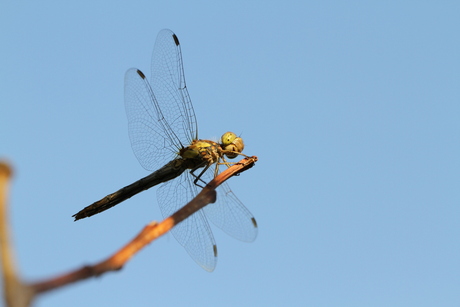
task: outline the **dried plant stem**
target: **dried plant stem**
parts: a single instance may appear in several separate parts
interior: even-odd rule
[[[215,189],[227,179],[244,171],[252,167],[258,158],[254,156],[248,157],[233,165],[213,179],[195,198],[186,205],[171,216],[162,221],[161,223],[153,222],[144,227],[140,233],[130,242],[110,257],[103,261],[94,265],[88,265],[71,272],[46,280],[30,284],[30,286],[36,293],[40,293],[48,291],[88,278],[98,276],[104,273],[121,269],[129,259],[133,257],[136,253],[154,240],[166,233],[176,225],[188,217],[208,204],[214,202],[216,198],[216,194]]]
[[[14,253],[12,245],[10,241],[10,230],[8,222],[7,205],[7,198],[9,182],[12,175],[12,168],[5,162],[0,161],[0,247],[1,263],[3,275],[3,296],[5,301],[5,305],[9,307],[24,307],[29,306],[35,294],[33,288],[22,282],[17,273],[14,261]]]

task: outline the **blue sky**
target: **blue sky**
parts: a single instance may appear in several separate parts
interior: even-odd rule
[[[74,223],[71,215],[100,198],[148,174],[133,156],[129,141],[123,99],[123,73],[134,66],[149,74],[151,52],[158,31],[170,27],[181,40],[186,79],[199,124],[201,138],[216,138],[229,129],[244,136],[246,154],[260,157],[255,168],[228,182],[256,218],[260,229],[255,243],[242,243],[214,228],[214,233],[220,252],[216,270],[210,274],[198,267],[170,234],[141,251],[122,271],[85,281],[41,297],[36,306],[148,306],[152,305],[249,306],[458,306],[460,278],[460,161],[460,79],[459,4],[455,0],[436,4],[426,1],[390,1],[383,3],[325,1],[315,4],[304,1],[270,2],[265,1],[221,3],[168,1],[148,1],[76,3],[43,1],[34,3],[3,2],[0,6],[1,61],[0,88],[0,155],[13,163],[15,172],[10,198],[10,212],[18,264],[25,279],[36,280],[104,259],[136,234],[148,221],[161,219],[153,188],[102,214]]]

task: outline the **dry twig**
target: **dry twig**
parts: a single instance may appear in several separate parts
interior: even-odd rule
[[[12,264],[11,249],[8,243],[7,229],[5,207],[1,203],[2,209],[0,217],[1,233],[2,262],[5,279],[5,292],[8,306],[28,306],[35,295],[62,287],[69,284],[92,277],[99,276],[107,272],[121,269],[126,263],[131,258],[139,251],[154,240],[163,235],[176,225],[208,204],[216,201],[216,194],[215,189],[226,180],[252,167],[258,158],[254,156],[245,158],[224,171],[216,177],[190,202],[171,216],[159,223],[153,222],[144,227],[140,233],[131,241],[110,257],[103,261],[93,265],[88,265],[73,271],[45,280],[29,284],[25,284],[20,281],[16,274]],[[0,164],[0,193],[6,192],[6,185],[3,184],[3,178],[9,178],[10,169],[3,164]],[[10,303],[19,296],[24,301],[23,305]]]
[[[14,255],[13,248],[10,242],[9,226],[7,216],[7,201],[8,187],[12,173],[11,167],[5,162],[0,162],[0,247],[1,261],[3,276],[3,291],[5,304],[10,307],[24,307],[29,306],[34,296],[33,288],[21,281],[17,273],[14,261]]]

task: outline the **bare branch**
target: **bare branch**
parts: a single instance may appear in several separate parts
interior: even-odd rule
[[[89,265],[68,273],[46,280],[30,284],[36,293],[40,293],[52,290],[87,278],[99,276],[107,272],[121,269],[126,263],[131,258],[139,251],[154,240],[168,232],[176,225],[190,216],[194,213],[210,203],[215,202],[216,198],[216,193],[215,189],[226,180],[252,167],[257,160],[257,157],[253,156],[244,159],[225,170],[211,181],[207,185],[195,198],[186,205],[171,216],[162,221],[161,223],[153,222],[144,227],[140,233],[130,242],[113,255],[105,260],[94,265]]]
[[[14,261],[14,255],[13,248],[10,242],[10,233],[7,215],[7,201],[8,187],[12,173],[11,167],[5,162],[0,162],[0,245],[1,263],[3,275],[3,289],[5,304],[9,307],[24,307],[29,306],[34,296],[33,288],[23,283],[20,279],[17,273]]]

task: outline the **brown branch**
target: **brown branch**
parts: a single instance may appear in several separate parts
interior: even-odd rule
[[[8,220],[7,215],[7,198],[9,181],[12,175],[12,168],[5,162],[0,162],[0,247],[1,263],[3,275],[3,294],[6,306],[13,307],[24,307],[29,306],[34,296],[33,288],[23,283],[17,273],[14,261],[14,255],[13,248],[10,242],[10,237]]]
[[[30,286],[36,293],[40,293],[48,291],[88,278],[98,276],[107,272],[121,269],[129,259],[133,257],[136,253],[154,240],[163,235],[176,225],[208,204],[216,201],[216,194],[215,189],[226,180],[252,167],[258,158],[254,156],[245,158],[224,171],[216,177],[191,201],[186,205],[171,216],[167,218],[160,223],[153,222],[144,227],[140,233],[130,242],[109,258],[101,262],[94,265],[89,265],[63,275],[58,276],[54,278],[30,284]]]

